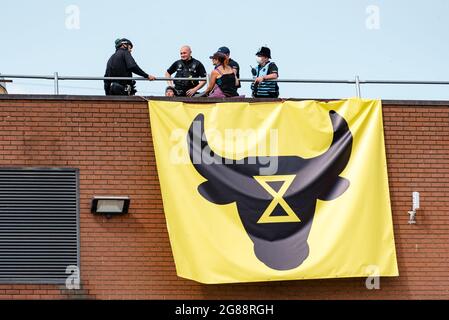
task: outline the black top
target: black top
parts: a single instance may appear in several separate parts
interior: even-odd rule
[[[179,60],[173,63],[166,71],[171,75],[176,72],[175,78],[187,78],[191,77],[196,78],[205,78],[207,75],[204,65],[199,61],[192,57],[190,60],[185,61],[183,60]],[[186,91],[193,88],[198,85],[199,81],[174,81],[175,86],[176,90],[179,90],[181,95],[185,95]]]
[[[132,73],[136,74],[143,77],[148,78],[149,75],[142,70],[137,64],[131,54],[128,50],[123,48],[119,48],[110,58],[107,63],[106,71],[104,77],[132,77]],[[106,93],[109,91],[110,85],[112,81],[108,80],[104,80],[104,85]],[[124,80],[122,81],[113,81],[125,85],[132,84],[132,80]]]
[[[231,97],[238,96],[236,84],[235,85],[236,79],[236,75],[233,73],[229,74],[224,74],[219,78],[216,81],[217,85],[219,86],[222,91],[227,97]]]
[[[231,59],[229,59],[229,66],[234,69],[236,70],[236,75],[239,80],[240,78],[240,69],[239,65],[235,60]],[[241,86],[240,82],[239,85],[236,87],[238,88],[242,87]]]

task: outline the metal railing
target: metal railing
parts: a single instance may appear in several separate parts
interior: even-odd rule
[[[346,80],[341,80],[337,79],[333,80],[325,79],[287,79],[265,80],[268,81],[273,81],[281,83],[299,83],[322,84],[346,84],[355,85],[356,95],[357,97],[361,98],[361,85],[366,84],[379,84],[402,85],[449,85],[449,81],[432,81],[410,80],[361,80],[357,74],[354,79]],[[54,94],[59,95],[59,82],[68,80],[75,81],[92,81],[109,80],[113,81],[124,80],[148,81],[148,79],[141,77],[97,77],[75,76],[60,76],[58,72],[56,72],[52,75],[24,75],[0,74],[0,77],[4,79],[29,79],[52,80],[54,81]],[[156,77],[155,81],[171,81],[175,80],[180,81],[208,81],[208,78],[176,78]],[[239,82],[254,82],[254,78],[241,78]]]

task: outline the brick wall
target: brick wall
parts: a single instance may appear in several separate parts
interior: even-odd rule
[[[67,291],[64,286],[46,285],[0,285],[0,299],[71,299],[76,298],[99,299],[301,299],[449,299],[449,102],[385,101],[383,110],[391,196],[400,278],[381,278],[381,290],[367,290],[361,278],[223,285],[203,285],[177,277],[166,229],[149,125],[147,106],[144,100],[100,97],[55,97],[6,96],[0,98],[0,166],[55,167],[80,168],[81,287],[78,291]],[[132,199],[130,213],[125,216],[108,219],[90,214],[90,202],[92,195],[129,195]],[[416,225],[407,225],[412,191],[421,191],[421,208],[418,212]]]

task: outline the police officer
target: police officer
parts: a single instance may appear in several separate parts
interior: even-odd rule
[[[155,77],[144,72],[137,64],[131,54],[133,47],[132,42],[125,38],[115,40],[116,52],[111,56],[107,63],[105,77],[132,77],[132,73],[139,75],[151,81],[155,79]],[[133,95],[137,92],[135,89],[135,81],[131,80],[104,80],[104,87],[106,95]]]
[[[265,80],[273,80],[278,78],[278,68],[275,63],[270,61],[271,57],[271,50],[267,47],[261,47],[256,54],[257,60],[258,65],[252,69],[253,76],[255,77],[255,80],[251,87],[253,93],[253,97],[258,98],[275,98],[279,97],[279,88],[277,82]]]
[[[229,60],[229,65],[234,71],[236,75],[237,80],[241,79],[240,78],[240,67],[238,63],[234,60],[230,58],[230,49],[227,47],[225,46],[218,48],[217,52],[225,54],[226,56]],[[238,81],[237,89],[241,87],[240,81]]]
[[[180,50],[181,59],[173,63],[167,70],[164,77],[171,78],[172,74],[176,72],[175,78],[205,78],[207,75],[204,65],[199,61],[192,57],[192,49],[188,46],[183,46]],[[174,80],[174,86],[176,90],[177,96],[186,96],[190,97],[195,95],[206,83],[206,81],[190,81]],[[169,85],[173,86],[172,81],[167,81]]]

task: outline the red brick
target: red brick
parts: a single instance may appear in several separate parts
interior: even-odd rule
[[[279,282],[232,285],[203,285],[177,277],[166,227],[156,170],[146,102],[79,101],[11,100],[0,100],[0,166],[60,166],[80,168],[81,266],[82,290],[73,292],[56,285],[0,285],[0,299],[61,299],[83,297],[102,299],[449,299],[449,198],[449,106],[412,106],[384,105],[383,111],[387,157],[395,236],[400,274],[399,278],[381,278],[381,290],[367,290],[361,278]],[[90,199],[94,194],[132,195],[132,204],[128,216],[110,219],[90,214]],[[411,200],[411,191],[421,191],[421,209],[417,215],[418,224],[411,226],[407,224]]]

